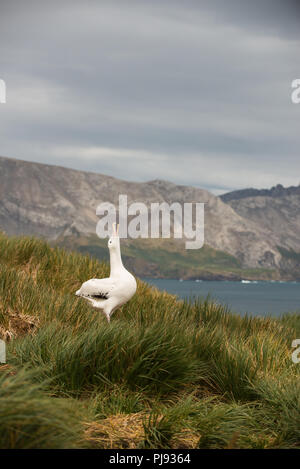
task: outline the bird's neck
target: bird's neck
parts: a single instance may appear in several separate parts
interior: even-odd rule
[[[110,276],[113,276],[117,274],[123,267],[121,256],[120,247],[117,248],[119,249],[110,250]]]

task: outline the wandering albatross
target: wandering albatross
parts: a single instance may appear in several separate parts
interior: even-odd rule
[[[110,322],[110,317],[115,310],[130,300],[136,291],[137,285],[134,276],[126,270],[122,263],[120,247],[120,239],[118,234],[119,226],[114,223],[113,226],[113,232],[108,242],[108,246],[110,254],[110,277],[101,279],[92,279],[83,283],[81,287],[76,293],[76,295],[90,301],[93,307],[102,310],[106,317],[108,322]]]

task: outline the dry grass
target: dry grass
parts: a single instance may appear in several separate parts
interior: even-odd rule
[[[150,416],[144,412],[128,414],[119,414],[110,416],[98,422],[90,422],[86,424],[86,429],[84,435],[85,440],[92,446],[105,449],[138,449],[144,447],[146,438],[145,429],[145,422]],[[199,441],[199,434],[187,428],[183,428],[172,438],[170,439],[169,446],[174,449],[193,449],[197,448]],[[157,421],[159,423],[164,415],[160,415]]]
[[[26,314],[18,313],[7,310],[6,313],[6,328],[0,325],[0,338],[8,342],[13,338],[17,338],[29,334],[33,334],[37,330],[39,323],[39,318]]]
[[[100,421],[87,423],[87,428],[85,432],[85,439],[94,447],[108,449],[135,449],[141,447],[144,440],[144,429],[143,424],[145,416],[143,412],[126,415],[127,414],[121,414],[113,415]]]
[[[196,449],[198,448],[199,440],[201,435],[197,432],[190,429],[183,429],[173,437],[170,441],[170,448],[175,449]]]

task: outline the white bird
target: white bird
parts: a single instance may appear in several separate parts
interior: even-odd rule
[[[114,223],[113,226],[113,233],[108,242],[108,246],[110,254],[110,277],[101,279],[92,279],[83,283],[81,287],[75,294],[91,302],[94,307],[102,310],[109,323],[110,321],[110,317],[116,309],[129,301],[136,292],[137,285],[134,276],[126,270],[122,263],[120,247],[120,239],[118,233],[119,226]]]

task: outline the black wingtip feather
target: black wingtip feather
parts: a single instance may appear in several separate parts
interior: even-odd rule
[[[104,293],[100,293],[91,295],[92,298],[99,299],[108,299],[108,292]]]

